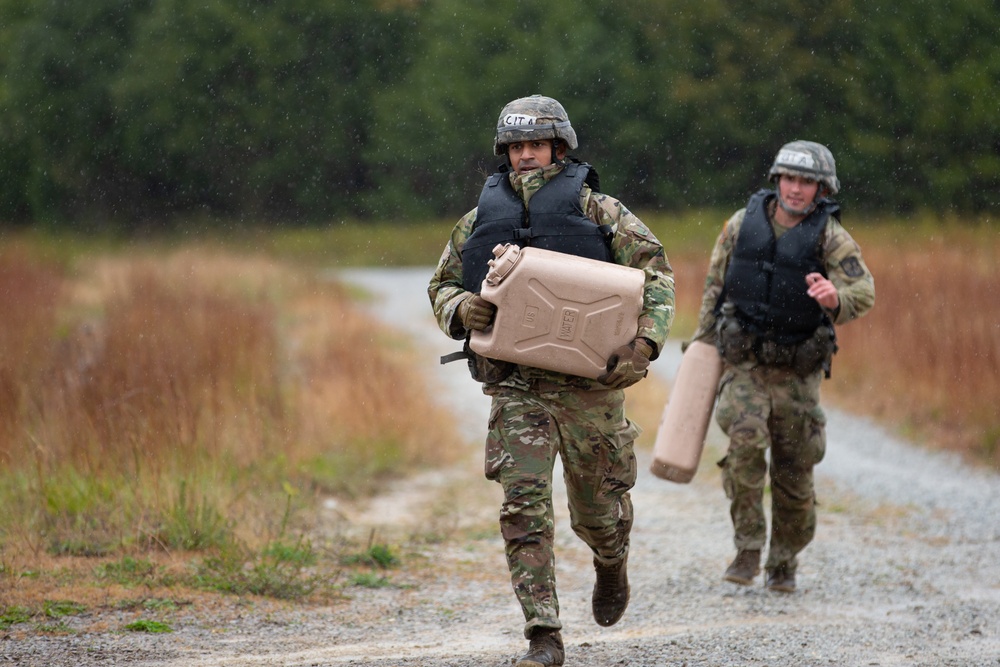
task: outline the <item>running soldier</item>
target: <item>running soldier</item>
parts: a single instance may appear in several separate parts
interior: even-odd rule
[[[594,167],[566,156],[577,147],[577,136],[562,105],[552,98],[536,95],[508,102],[499,115],[494,142],[495,155],[506,157],[498,172],[488,179],[476,207],[457,222],[427,290],[440,328],[454,340],[464,339],[473,331],[488,328],[496,310],[478,294],[496,242],[526,244],[643,269],[645,276],[642,310],[635,339],[610,355],[608,372],[596,380],[481,357],[468,350],[472,374],[492,400],[485,451],[485,477],[501,484],[504,496],[499,518],[512,585],[524,613],[528,652],[515,664],[521,667],[563,665],[564,655],[554,568],[553,468],[556,455],[561,457],[573,531],[592,549],[596,578],[591,609],[598,625],[611,626],[622,617],[629,601],[627,562],[633,513],[629,492],[637,479],[633,443],[639,428],[624,415],[624,389],[642,379],[667,337],[674,312],[674,280],[664,249],[648,228],[619,201],[600,192]]]
[[[724,580],[749,586],[760,571],[761,554],[768,534],[763,502],[766,476],[770,473],[772,520],[765,584],[769,590],[790,593],[796,589],[797,554],[813,540],[816,524],[813,467],[821,461],[826,449],[825,416],[819,404],[821,379],[830,375],[831,359],[837,348],[834,327],[862,316],[874,306],[874,280],[862,258],[859,246],[840,223],[840,206],[828,197],[840,191],[833,156],[825,146],[811,141],[793,141],[780,149],[767,176],[777,190],[760,190],[726,222],[712,251],[695,339],[716,343],[724,362],[715,419],[730,439],[727,455],[719,462],[735,535],[736,557],[725,572]]]

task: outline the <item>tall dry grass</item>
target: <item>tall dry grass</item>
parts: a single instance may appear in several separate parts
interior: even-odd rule
[[[871,416],[891,429],[931,447],[952,450],[973,461],[1000,469],[1000,270],[1000,239],[989,224],[961,225],[937,221],[911,224],[889,221],[865,227],[850,226],[876,282],[876,305],[867,316],[838,328],[840,350],[834,359],[832,379],[823,385],[824,394],[836,404],[860,414]],[[677,318],[674,335],[683,338],[694,332],[711,246],[701,249],[688,248],[670,256],[677,281]]]
[[[289,487],[310,493],[366,493],[386,477],[409,467],[454,460],[456,439],[410,367],[378,339],[379,328],[356,311],[343,289],[271,260],[196,249],[181,250],[162,256],[100,257],[83,263],[71,274],[28,258],[13,244],[0,254],[0,306],[5,318],[0,334],[0,497],[7,510],[0,522],[5,558],[10,549],[91,555],[133,548],[207,546],[210,535],[242,530],[241,538],[252,541],[280,520]]]
[[[861,236],[865,258],[876,279],[876,305],[866,317],[838,329],[841,350],[836,359],[830,390],[839,402],[871,415],[920,440],[960,452],[967,457],[1000,467],[1000,273],[997,269],[1000,252],[1000,239],[988,229],[946,229],[920,242],[875,230]]]
[[[0,451],[0,463],[8,467],[13,461],[13,440],[21,438],[19,427],[22,414],[33,410],[32,399],[45,385],[45,368],[39,368],[38,360],[51,358],[54,350],[52,335],[56,328],[56,312],[63,288],[63,275],[57,267],[35,263],[18,243],[0,250],[0,353]]]
[[[709,260],[708,254],[688,252],[682,254],[672,255],[669,259],[674,272],[676,290],[675,297],[676,314],[671,333],[672,338],[689,338],[697,328],[697,323]]]

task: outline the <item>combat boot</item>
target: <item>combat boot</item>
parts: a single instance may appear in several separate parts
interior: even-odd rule
[[[751,585],[753,580],[760,571],[760,564],[761,550],[746,550],[740,549],[732,563],[730,564],[725,573],[724,580],[742,585]]]
[[[630,588],[627,576],[627,556],[614,565],[602,565],[595,559],[594,563],[596,574],[596,579],[592,597],[592,609],[595,620],[599,625],[607,627],[615,624],[622,616],[628,605],[630,594]]]
[[[546,628],[538,628],[532,634],[527,653],[518,660],[515,667],[557,667],[564,664],[564,648],[560,631]]]
[[[766,584],[768,590],[785,593],[792,593],[796,590],[795,572],[790,570],[786,564],[782,564],[776,567],[768,569]]]

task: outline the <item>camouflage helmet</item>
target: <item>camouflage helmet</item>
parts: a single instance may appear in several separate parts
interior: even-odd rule
[[[536,94],[511,101],[502,109],[497,124],[494,149],[496,155],[506,154],[505,146],[511,143],[528,140],[543,139],[560,139],[566,143],[568,149],[575,149],[578,145],[576,134],[562,105],[552,98]]]
[[[814,179],[826,186],[832,196],[839,191],[840,184],[836,174],[836,170],[834,158],[830,150],[822,144],[810,141],[797,140],[786,144],[780,149],[768,173],[768,180],[772,181],[780,174],[792,174]]]

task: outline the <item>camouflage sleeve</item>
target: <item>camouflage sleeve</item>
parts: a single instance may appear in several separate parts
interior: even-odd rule
[[[628,210],[621,202],[607,195],[592,192],[586,187],[583,196],[584,209],[589,217],[599,224],[607,224],[613,228],[612,251],[616,263],[641,269],[645,272],[643,299],[643,309],[639,318],[637,336],[649,339],[655,347],[653,358],[655,359],[666,340],[674,318],[675,298],[675,286],[673,272],[662,244],[640,219]]]
[[[704,284],[702,301],[699,313],[698,327],[692,339],[711,343],[715,342],[716,317],[714,310],[719,297],[723,290],[725,275],[728,268],[738,234],[745,215],[745,209],[740,209],[724,223],[713,248]]]
[[[863,259],[860,248],[851,236],[837,220],[831,217],[827,224],[824,252],[827,276],[836,286],[840,304],[836,312],[831,314],[835,324],[843,324],[864,315],[873,307],[875,298],[874,279]]]
[[[453,339],[463,339],[466,333],[463,326],[452,321],[458,306],[469,294],[463,287],[461,252],[475,222],[477,209],[474,209],[461,218],[453,229],[449,241],[442,254],[428,287],[428,294],[436,320],[441,330]]]

